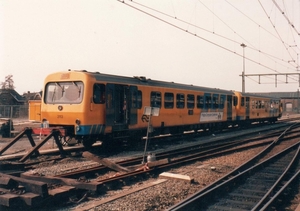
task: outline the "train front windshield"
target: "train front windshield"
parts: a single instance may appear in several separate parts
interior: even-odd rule
[[[83,82],[77,81],[73,81],[69,82],[51,82],[47,84],[46,84],[44,96],[45,103],[50,104],[78,104],[82,102],[83,96]]]

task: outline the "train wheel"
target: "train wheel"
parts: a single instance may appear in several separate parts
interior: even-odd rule
[[[92,147],[91,146],[97,141],[93,138],[86,138],[84,139],[83,139],[82,143],[84,147],[88,149]]]
[[[116,141],[118,140],[108,139],[107,141],[107,139],[104,141],[100,141],[102,142],[101,145],[101,150],[104,152],[109,154],[112,153],[119,151],[123,149],[122,145],[122,141],[120,140]]]
[[[72,146],[78,143],[76,139],[73,137],[68,136],[64,136],[60,138],[60,141],[63,146]]]

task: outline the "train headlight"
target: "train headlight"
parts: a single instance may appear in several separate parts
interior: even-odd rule
[[[75,128],[77,132],[80,131],[81,127],[80,128],[80,123],[81,123],[79,119],[76,119],[75,124],[76,122],[76,127]]]

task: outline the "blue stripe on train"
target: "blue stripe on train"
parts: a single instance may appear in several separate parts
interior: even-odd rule
[[[236,120],[245,120],[245,117],[243,116],[236,116]]]
[[[76,131],[76,135],[83,135],[100,134],[104,134],[105,129],[105,125],[101,124],[96,124],[98,125],[80,125],[80,130],[78,131]]]

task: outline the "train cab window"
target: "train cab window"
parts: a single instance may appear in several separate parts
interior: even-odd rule
[[[176,107],[179,108],[184,108],[185,102],[185,98],[184,94],[177,94],[176,97]]]
[[[217,94],[213,94],[212,104],[214,105],[212,105],[213,109],[218,109],[219,107],[219,95]]]
[[[150,99],[151,103],[151,107],[156,107],[161,108],[161,92],[151,92],[151,101]]]
[[[45,103],[54,104],[58,103],[61,104],[80,104],[83,98],[83,82],[77,81],[69,81],[67,82],[53,82],[46,84],[44,97]]]
[[[174,108],[174,94],[172,93],[165,93],[164,96],[164,106],[166,109],[170,109]]]
[[[203,96],[197,95],[197,108],[203,109],[204,105],[204,100]]]
[[[245,105],[245,98],[243,97],[241,97],[241,106],[244,107]]]
[[[105,85],[103,84],[94,84],[93,89],[93,102],[96,104],[104,104],[105,102]]]
[[[188,94],[187,97],[187,108],[194,108],[195,106],[195,96],[191,94]]]

